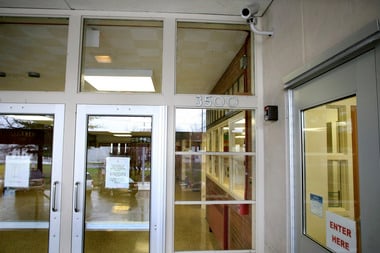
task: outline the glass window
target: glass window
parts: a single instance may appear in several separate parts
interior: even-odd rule
[[[138,93],[161,93],[162,65],[163,31],[163,25],[161,21],[106,20],[86,19],[84,23],[82,66],[82,70],[80,91],[85,92],[115,92]]]
[[[64,91],[65,83],[66,63],[68,30],[68,19],[64,18],[32,18],[10,17],[0,17],[0,90],[29,91]]]
[[[176,71],[176,94],[214,94],[237,95],[252,95],[253,89],[251,82],[251,40],[249,28],[247,25],[200,23],[179,22],[177,25],[177,48]]]
[[[305,234],[321,245],[337,252],[342,252],[348,249],[356,249],[359,233],[356,233],[359,219],[359,202],[357,146],[356,97],[350,97],[344,99],[328,103],[303,111],[304,167],[304,212],[305,216],[304,227]]]
[[[205,250],[252,249],[252,228],[255,194],[255,157],[253,141],[255,133],[254,128],[254,112],[247,110],[230,110],[227,114],[226,110],[214,109],[176,109],[176,157],[175,172],[176,184],[175,197],[176,203],[175,210],[179,212],[175,214],[175,250]],[[180,217],[184,212],[188,215],[187,220],[191,220],[194,224],[194,230],[187,235],[183,231],[186,227],[186,222]],[[192,233],[198,230],[203,243],[191,243],[196,237],[190,238]],[[244,237],[238,236],[237,231],[246,233]],[[227,201],[223,204],[215,203],[219,201]],[[193,201],[199,201],[199,205],[195,205]]]
[[[24,248],[31,248],[36,252],[46,252],[48,247],[48,233],[50,210],[52,163],[53,131],[54,115],[8,115],[2,114],[0,117],[0,235],[3,242],[8,240],[15,241],[15,238],[22,241]],[[18,245],[0,243],[0,245],[5,252],[17,252]]]
[[[210,252],[218,252],[215,250],[244,249],[250,249],[255,247],[252,244],[252,230],[251,223],[254,222],[255,212],[255,206],[247,205],[245,208],[240,205],[207,205],[205,208],[200,205],[177,205],[175,208],[175,222],[174,233],[176,237],[174,241],[175,251],[201,251],[210,250]],[[242,214],[242,210],[250,215],[246,215]],[[223,221],[223,217],[229,218]],[[192,229],[183,229],[190,227]],[[206,212],[206,220],[204,217]]]

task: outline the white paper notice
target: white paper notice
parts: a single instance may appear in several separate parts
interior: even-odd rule
[[[5,171],[4,186],[7,187],[25,188],[29,187],[29,185],[30,165],[31,161],[29,156],[6,156],[5,167]]]
[[[106,160],[106,178],[105,187],[108,188],[129,188],[129,178],[130,158],[128,157],[107,157]]]
[[[323,199],[322,197],[311,193],[310,196],[310,205],[311,213],[312,213],[322,218],[323,216]]]

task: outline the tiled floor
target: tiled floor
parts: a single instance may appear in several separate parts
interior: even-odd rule
[[[181,251],[200,250],[215,250],[220,249],[214,235],[210,230],[206,218],[206,211],[205,206],[197,205],[175,205],[175,223],[174,240],[175,250]],[[176,200],[185,201],[197,201],[201,200],[201,192],[190,189],[185,187],[178,182],[176,183]]]
[[[209,229],[207,221],[205,217],[205,207],[198,205],[175,205],[174,249],[177,251],[215,250],[219,249],[213,234]],[[85,252],[104,252],[111,253],[115,252],[142,253],[149,253],[149,232],[115,231],[109,231],[108,229],[100,231],[87,231],[85,234]],[[128,217],[134,221],[138,213],[140,221],[146,221],[145,209],[149,207],[149,196],[137,195],[133,202],[115,200],[111,202],[109,197],[101,196],[96,192],[93,192],[87,205],[87,221],[107,220],[105,221],[113,220],[117,222],[125,222],[120,217]],[[9,207],[10,211],[6,213],[5,208],[0,215],[2,221],[9,220],[48,220],[48,200],[45,204],[45,198],[42,194],[38,197],[40,201],[35,201],[35,196],[24,195],[18,196],[2,196],[0,200],[2,208]],[[0,231],[0,252],[47,252],[48,242],[48,234],[47,230],[20,230],[18,231]],[[177,185],[176,195],[181,200],[200,200],[200,192],[189,190]],[[118,209],[117,212],[110,206],[110,202],[119,208],[122,204],[129,209]],[[16,201],[21,202],[20,207],[15,209]],[[25,204],[37,203],[33,208],[23,204]],[[27,199],[31,198],[33,201],[24,201],[23,198]],[[109,214],[105,220],[103,214]],[[17,241],[19,243],[8,243]],[[136,215],[136,210],[140,210],[139,211]],[[37,207],[41,207],[42,211]]]
[[[215,250],[219,249],[218,245],[213,233],[209,229],[207,221],[205,217],[205,211],[198,205],[181,205],[175,207],[175,229],[174,240],[175,250],[181,251],[184,250]]]

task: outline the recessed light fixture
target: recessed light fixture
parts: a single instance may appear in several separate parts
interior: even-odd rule
[[[8,117],[15,118],[13,119],[24,121],[53,121],[53,117],[51,117],[40,115],[8,115]]]
[[[130,134],[113,134],[113,136],[118,137],[132,137],[132,135]]]
[[[86,69],[84,72],[84,80],[92,86],[99,91],[118,91],[141,92],[155,92],[152,76],[152,70],[135,70],[113,69]]]
[[[113,136],[118,137],[132,137],[132,135],[131,131],[109,131]]]
[[[111,63],[112,61],[111,57],[107,55],[98,55],[94,56],[97,62],[100,63]]]

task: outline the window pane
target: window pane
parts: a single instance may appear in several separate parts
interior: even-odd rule
[[[25,252],[27,248],[27,253],[35,253],[48,252],[48,230],[30,229],[26,230],[8,230],[0,231],[0,247],[2,250],[2,252]],[[11,242],[18,242],[20,243],[9,243]]]
[[[65,84],[66,62],[68,30],[68,19],[43,18],[0,17],[0,90],[31,91],[63,91]]]
[[[86,191],[86,219],[85,246],[86,252],[98,252],[115,251],[116,247],[125,251],[149,252],[150,201],[151,191],[151,146],[152,116],[118,116],[90,115],[88,119],[87,146]],[[131,242],[140,243],[143,247],[134,246]]]
[[[50,209],[52,161],[53,127],[54,117],[50,115],[7,115],[0,115],[0,234],[2,239],[0,243],[0,248],[6,252],[17,252],[24,251],[25,248],[21,249],[18,245],[6,244],[2,243],[8,241],[20,241],[20,238],[27,237],[23,242],[24,247],[30,246],[32,252],[46,252],[48,239],[48,232]]]
[[[228,114],[223,114],[217,113],[222,110],[209,109],[209,110],[202,109],[176,109],[176,161],[175,174],[178,184],[176,195],[176,200],[212,200],[212,194],[207,190],[211,187],[220,189],[213,194],[219,195],[223,192],[227,199],[246,200],[251,200],[253,197],[251,191],[255,184],[254,176],[254,159],[253,146],[254,132],[253,128],[254,123],[252,111],[231,110]],[[208,118],[216,114],[220,116],[213,121]],[[191,195],[182,193],[192,191]],[[207,198],[204,196],[207,191]],[[249,155],[244,152],[250,152]]]
[[[303,111],[304,160],[304,211],[305,217],[304,228],[305,234],[323,246],[338,252],[356,249],[357,235],[357,222],[359,218],[358,166],[357,159],[357,146],[356,137],[357,133],[356,110],[356,97],[351,97],[322,105]]]
[[[210,94],[243,95],[252,95],[253,87],[251,83],[251,40],[249,28],[247,25],[200,23],[179,22],[177,25],[177,40],[176,93],[181,94]]]
[[[252,236],[254,233],[252,230],[252,223],[255,222],[252,217],[255,217],[255,205],[177,205],[175,209],[175,217],[174,246],[176,251],[215,250],[243,250],[254,249],[255,245],[252,245]]]
[[[176,204],[175,209],[175,250],[206,250],[253,249],[252,240],[254,232],[252,228],[254,203],[246,200],[255,200],[255,173],[254,132],[254,113],[250,110],[184,109],[176,109],[176,153],[175,176],[176,180],[175,195]],[[201,205],[188,204],[187,201],[200,201]],[[228,204],[221,204],[217,201],[228,202]]]
[[[92,242],[87,244],[86,242],[84,252],[138,252],[140,253],[149,252],[149,232],[145,231],[86,231],[86,239]]]
[[[184,155],[176,155],[176,177],[178,181],[176,189],[176,200],[185,201],[216,200],[252,200],[251,190],[255,187],[255,180],[250,176],[251,172],[250,167],[245,164],[253,164],[254,157],[250,156],[241,156],[205,155]],[[219,166],[221,164],[224,166]]]
[[[103,20],[87,19],[84,22],[82,66],[82,77],[80,90],[83,92],[115,92],[160,93],[161,89],[163,34],[162,21]]]

